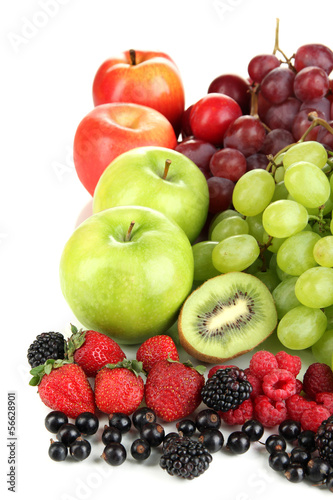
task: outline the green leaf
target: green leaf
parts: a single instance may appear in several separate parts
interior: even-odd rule
[[[139,373],[143,372],[143,365],[141,361],[125,359],[115,364],[106,364],[105,367],[110,369],[119,368],[125,368],[131,371],[138,377]]]

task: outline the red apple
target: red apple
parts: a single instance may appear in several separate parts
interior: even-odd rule
[[[178,136],[181,128],[182,115],[184,111],[185,99],[183,83],[178,69],[175,63],[167,54],[160,52],[128,50],[118,56],[106,60],[98,69],[93,82],[93,98],[95,106],[106,103],[117,102],[126,102],[135,103],[151,107],[161,113],[169,120]]]
[[[139,146],[159,146],[174,149],[177,144],[176,135],[170,122],[159,112],[149,107],[131,103],[110,103],[97,106],[82,119],[75,133],[73,151],[74,163],[79,179],[91,195],[93,195],[96,185],[102,173],[112,160],[126,151]]]

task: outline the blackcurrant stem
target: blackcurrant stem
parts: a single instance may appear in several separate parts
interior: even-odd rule
[[[131,236],[133,227],[135,223],[133,220],[130,224],[129,228],[125,237],[125,241],[130,241]]]
[[[130,48],[129,53],[130,57],[131,65],[136,65],[136,54],[135,50],[131,49]]]
[[[171,160],[167,159],[166,158],[165,164],[164,171],[162,179],[165,180],[168,174],[169,168],[171,164]]]

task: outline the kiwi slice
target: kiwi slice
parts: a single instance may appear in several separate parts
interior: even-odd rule
[[[255,276],[241,272],[229,272],[205,281],[201,286],[191,293],[184,303],[179,316],[178,325],[180,343],[187,353],[199,360],[209,363],[218,363],[234,358],[251,350],[267,338],[275,329],[277,322],[277,313],[274,300],[268,288]]]

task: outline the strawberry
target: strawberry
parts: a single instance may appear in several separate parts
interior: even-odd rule
[[[99,369],[109,363],[114,364],[126,358],[125,354],[117,343],[105,334],[91,330],[79,330],[73,325],[71,325],[72,335],[68,341],[68,348],[67,355],[69,359],[73,358],[75,363],[81,366],[88,377],[95,377]]]
[[[169,422],[188,416],[198,407],[201,402],[201,390],[204,385],[205,380],[202,374],[204,367],[199,366],[195,368],[189,363],[175,362],[171,360],[162,360],[156,362],[151,369],[148,374],[145,386],[145,397],[146,405],[153,410],[159,418]]]
[[[173,340],[170,336],[166,335],[157,335],[150,338],[143,342],[137,351],[136,357],[137,361],[142,362],[143,366],[143,370],[147,373],[149,372],[155,362],[162,360],[171,359],[175,361],[179,361],[179,355],[175,344]]]
[[[34,386],[38,385],[38,392],[41,399],[44,404],[53,410],[63,411],[69,418],[76,418],[81,412],[95,412],[94,394],[86,375],[80,366],[65,360],[58,360],[48,359],[44,364],[33,368],[30,372],[33,376],[29,384]]]
[[[144,397],[144,382],[139,373],[142,369],[142,364],[135,360],[131,361],[126,359],[116,364],[108,364],[100,370],[98,372],[95,379],[95,401],[99,410],[107,414],[120,412],[130,416],[139,406]]]

